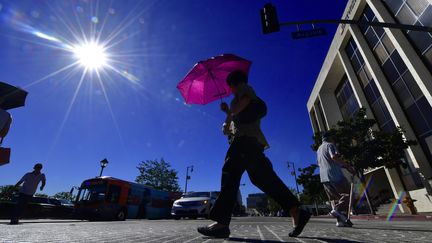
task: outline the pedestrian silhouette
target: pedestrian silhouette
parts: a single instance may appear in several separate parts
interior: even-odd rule
[[[10,223],[14,225],[19,223],[19,220],[23,212],[26,209],[27,205],[32,198],[35,193],[40,182],[42,182],[40,188],[41,192],[44,188],[46,183],[46,177],[41,171],[43,167],[40,163],[35,164],[32,172],[27,173],[16,183],[15,188],[18,188],[22,183],[22,187],[19,190],[19,194],[18,198]]]
[[[226,113],[227,117],[223,126],[223,133],[229,137],[230,146],[227,152],[224,165],[222,169],[222,177],[220,194],[210,212],[210,217],[215,223],[205,227],[198,228],[198,232],[206,236],[218,238],[227,238],[230,234],[229,226],[239,187],[242,175],[246,170],[252,182],[252,183],[279,203],[292,216],[294,228],[289,234],[290,237],[295,237],[299,235],[310,218],[310,214],[306,211],[299,208],[300,203],[288,188],[277,175],[274,171],[270,160],[265,156],[264,151],[269,145],[260,127],[260,120],[267,114],[267,108],[264,102],[256,94],[254,90],[248,83],[248,78],[247,74],[241,71],[233,71],[228,76],[226,81],[234,96],[230,106],[225,103],[221,103],[221,110]]]
[[[332,210],[330,214],[337,219],[336,226],[339,227],[352,227],[353,225],[347,216],[349,211],[350,189],[349,183],[342,170],[344,168],[354,174],[354,169],[347,163],[346,163],[334,144],[333,135],[331,132],[325,132],[322,137],[323,142],[317,150],[317,159],[320,170],[320,180],[324,187],[326,193],[332,205]]]

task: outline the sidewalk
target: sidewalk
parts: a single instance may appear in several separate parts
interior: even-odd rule
[[[409,215],[397,214],[392,217],[391,221],[431,221],[432,223],[432,214],[428,213],[429,214]],[[354,215],[350,217],[350,218],[354,220],[367,220],[386,221],[387,219],[387,215]],[[314,218],[333,218],[332,216],[328,215],[325,215],[316,217]]]

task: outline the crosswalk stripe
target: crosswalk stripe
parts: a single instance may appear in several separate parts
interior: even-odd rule
[[[271,233],[281,242],[283,242],[283,240],[273,231],[267,226],[263,226]]]
[[[257,224],[257,231],[259,235],[261,240],[265,240],[265,239],[261,231],[259,226]]]
[[[202,236],[197,236],[199,237],[196,237],[192,239],[182,242],[185,243],[191,242],[199,238],[202,238]]]

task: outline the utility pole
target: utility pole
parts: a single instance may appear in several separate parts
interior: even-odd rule
[[[188,180],[192,179],[191,178],[189,175],[189,170],[192,174],[193,170],[193,166],[194,167],[192,164],[191,166],[187,166],[186,177],[185,188],[185,192],[184,192],[186,195],[187,191]]]
[[[291,175],[293,175],[295,178],[296,189],[297,193],[297,197],[300,199],[299,187],[298,186],[296,172],[295,166],[294,162],[291,162],[287,161],[287,167],[290,168],[291,168],[292,165],[293,172],[292,170]]]

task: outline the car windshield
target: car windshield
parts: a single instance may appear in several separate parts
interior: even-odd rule
[[[183,196],[185,198],[201,197],[210,197],[210,192],[192,192],[190,193],[189,193]]]
[[[62,203],[61,204],[67,205],[72,204],[73,204],[71,201],[63,199],[58,200]]]
[[[81,187],[78,196],[78,201],[90,201],[88,202],[102,201],[105,199],[106,189],[106,188],[105,184],[101,184],[97,185],[86,185]]]

